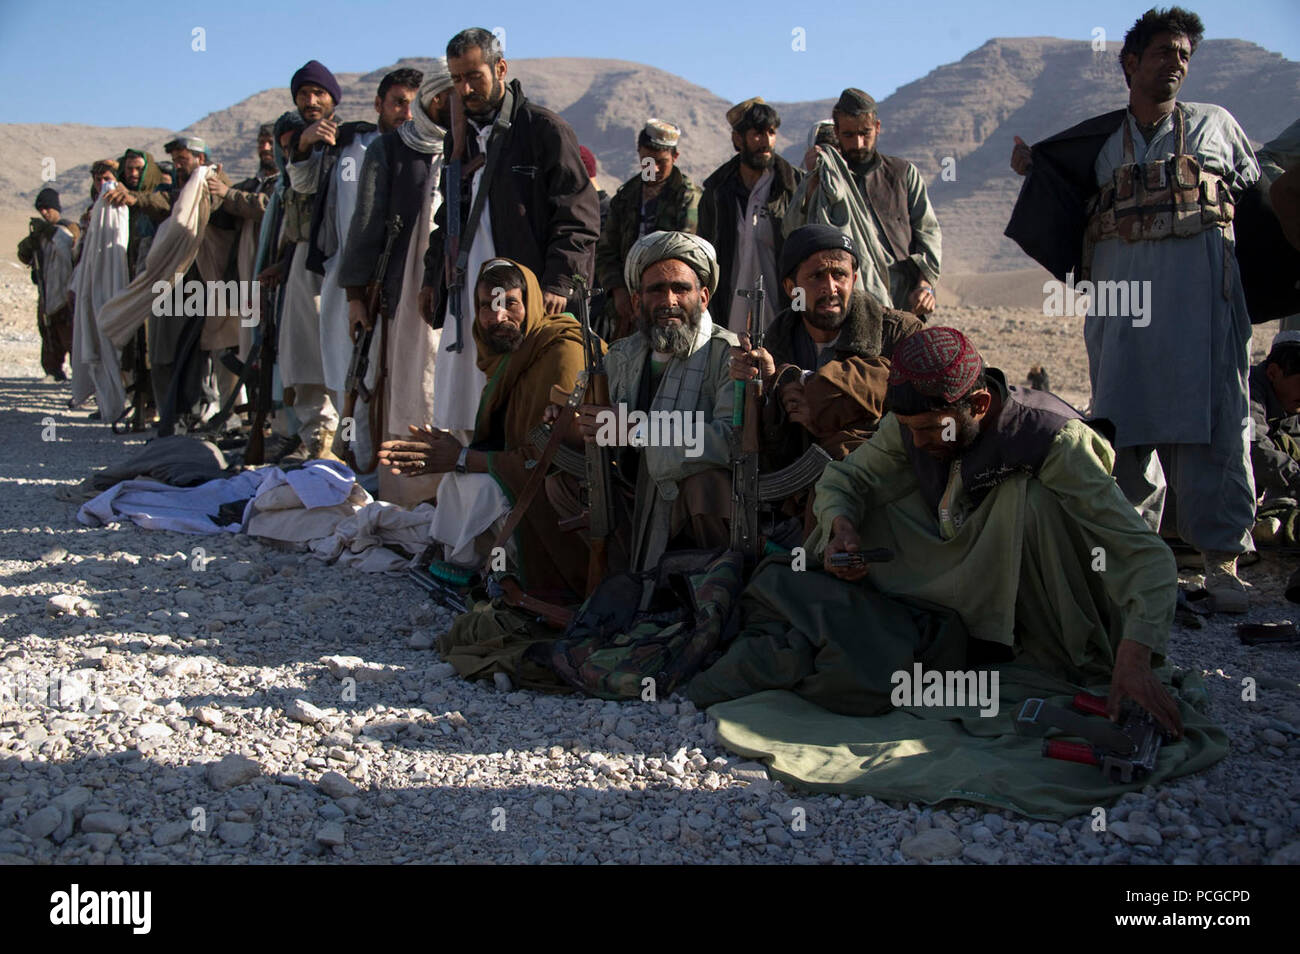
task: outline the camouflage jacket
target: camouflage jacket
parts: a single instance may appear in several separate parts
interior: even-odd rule
[[[642,178],[637,174],[622,185],[611,201],[608,217],[596,247],[596,274],[598,283],[608,294],[609,309],[613,307],[613,291],[624,287],[623,267],[627,254],[640,236]],[[678,167],[674,167],[657,198],[658,204],[653,230],[697,232],[699,203],[703,192]]]

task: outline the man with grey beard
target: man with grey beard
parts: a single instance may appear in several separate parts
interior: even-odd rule
[[[578,424],[584,439],[614,446],[615,467],[631,514],[621,513],[610,555],[610,570],[653,568],[667,548],[721,548],[729,543],[730,485],[729,440],[735,393],[729,370],[730,349],[739,344],[736,336],[714,323],[707,308],[718,283],[718,263],[712,244],[690,233],[658,231],[640,238],[629,252],[623,272],[638,322],[638,332],[611,344],[606,359],[611,406],[582,405]],[[554,474],[548,481],[548,494],[560,515],[581,513],[575,485]]]

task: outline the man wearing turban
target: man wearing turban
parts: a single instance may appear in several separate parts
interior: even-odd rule
[[[606,358],[611,407],[582,406],[578,424],[585,439],[610,445],[623,494],[615,494],[631,507],[631,515],[620,514],[610,561],[611,569],[654,567],[666,548],[719,548],[729,543],[730,488],[729,447],[734,390],[729,370],[730,348],[739,344],[735,335],[713,323],[707,307],[718,285],[719,267],[712,244],[698,236],[683,232],[656,231],[639,239],[629,252],[623,273],[637,319],[637,332],[613,343]],[[581,512],[576,483],[559,474],[548,479],[548,491],[562,516]],[[637,416],[645,419],[644,426],[632,426]]]

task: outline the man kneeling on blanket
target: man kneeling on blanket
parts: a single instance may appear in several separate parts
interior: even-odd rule
[[[1125,698],[1138,703],[1178,737],[1183,728],[1177,705],[1152,670],[1162,661],[1175,608],[1177,579],[1173,554],[1129,504],[1111,476],[1114,451],[1068,404],[1048,393],[1008,386],[1001,371],[987,367],[970,341],[956,329],[932,326],[898,344],[889,377],[888,408],[877,433],[842,461],[829,463],[815,493],[816,528],[806,544],[809,561],[821,554],[830,577],[770,564],[751,582],[741,636],[717,665],[696,677],[687,693],[700,706],[769,688],[788,688],[834,710],[870,714],[887,710],[889,673],[918,661],[930,668],[958,667],[968,659],[1017,661],[1085,685],[1110,679],[1109,708],[1115,718]],[[857,567],[832,566],[833,555],[881,547],[894,551],[894,560]],[[916,609],[928,604],[937,614],[926,627]]]

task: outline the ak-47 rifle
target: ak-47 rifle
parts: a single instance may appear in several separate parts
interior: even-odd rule
[[[607,542],[614,529],[614,517],[609,449],[593,440],[585,443],[586,481],[588,500],[588,530],[590,549],[586,596],[590,594],[605,576],[608,562]],[[572,280],[577,304],[575,310],[581,326],[583,337],[585,377],[587,384],[586,403],[602,407],[609,407],[610,393],[602,346],[591,326],[589,311],[590,290],[583,275],[574,275]]]
[[[258,345],[258,357],[256,397],[248,444],[245,453],[245,464],[256,465],[265,463],[264,432],[267,419],[274,411],[273,392],[274,367],[277,359],[277,340],[286,294],[286,280],[291,266],[295,246],[290,243],[283,256],[281,277],[272,288],[265,284],[258,285],[262,296],[260,338]]]
[[[761,554],[759,518],[759,480],[760,422],[763,383],[761,373],[748,382],[736,381],[731,438],[733,479],[732,484],[732,507],[731,548],[742,552],[750,563],[757,562]],[[751,350],[763,349],[765,341],[765,298],[764,279],[760,273],[753,289],[742,289],[738,292],[749,300],[747,331]]]
[[[462,226],[462,190],[465,173],[468,129],[463,102],[458,94],[453,93],[451,103],[453,134],[453,148],[447,168],[447,233],[445,269],[447,273],[448,313],[455,323],[456,338],[445,350],[456,352],[463,351],[463,296],[466,266],[462,265],[460,253]]]
[[[354,418],[358,396],[367,402],[370,422],[370,457],[366,466],[359,466],[350,442],[345,452],[348,464],[360,473],[371,473],[376,467],[379,444],[383,437],[384,409],[383,405],[388,369],[388,333],[386,325],[386,304],[383,292],[393,247],[402,227],[400,214],[392,213],[386,221],[386,235],[384,247],[376,263],[372,278],[367,287],[365,305],[370,325],[354,337],[354,346],[345,382],[346,395],[342,418]],[[367,387],[365,381],[369,368],[369,356],[376,330],[381,321],[385,321],[385,333],[380,336],[381,344],[379,368],[373,390]]]

